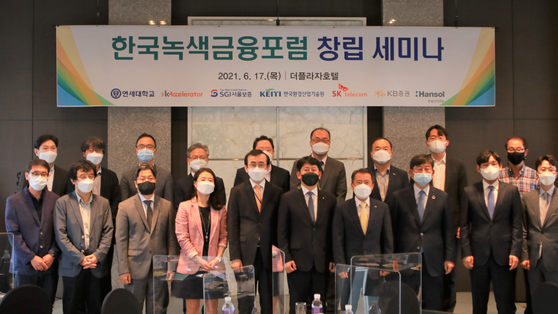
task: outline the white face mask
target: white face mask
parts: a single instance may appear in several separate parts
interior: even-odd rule
[[[380,164],[384,164],[388,162],[391,158],[391,154],[384,150],[379,150],[374,153],[372,157],[373,157],[373,160]]]
[[[209,163],[202,159],[197,159],[190,162],[190,167],[191,167],[193,171],[198,171],[198,170],[207,166],[207,164]]]
[[[269,157],[271,163],[272,160],[273,161],[274,156],[269,152],[267,151],[263,151],[263,153]]]
[[[94,186],[94,180],[87,178],[87,179],[79,181],[78,184],[78,189],[83,193],[87,193],[91,192]]]
[[[102,161],[104,155],[102,153],[98,153],[94,152],[86,155],[86,160],[90,161],[91,162],[95,165],[99,165]]]
[[[267,173],[267,169],[263,168],[255,167],[257,168],[249,168],[248,170],[248,174],[251,179],[255,182],[259,182],[262,181]]]
[[[42,191],[47,184],[48,180],[48,177],[37,176],[33,176],[29,175],[29,186],[30,186],[36,191]]]
[[[202,181],[197,183],[197,191],[202,194],[207,195],[211,194],[214,190],[215,186],[214,183],[207,181]]]
[[[432,177],[431,173],[414,173],[414,177],[413,180],[420,186],[425,186],[428,184],[429,184],[432,179]]]
[[[540,182],[543,185],[548,186],[552,185],[555,181],[556,177],[556,175],[551,173],[548,171],[538,175]]]
[[[447,141],[441,142],[443,141],[437,140],[435,140],[431,142],[428,142],[429,150],[434,153],[440,153],[444,151],[445,151]]]
[[[57,152],[49,151],[45,152],[40,152],[39,157],[39,159],[46,161],[49,164],[51,164],[55,162],[57,156]]]
[[[353,190],[355,195],[360,199],[364,199],[368,198],[372,191],[372,188],[369,186],[365,184],[361,184],[356,186],[355,186]]]
[[[319,143],[313,144],[312,147],[313,152],[317,154],[318,155],[322,155],[326,154],[329,150],[330,146],[327,144],[320,142]]]
[[[481,168],[481,174],[485,180],[486,179],[488,181],[492,181],[497,179],[499,175],[499,167],[495,166],[489,166],[486,168]]]

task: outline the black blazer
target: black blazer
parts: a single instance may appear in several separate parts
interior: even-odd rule
[[[175,182],[173,199],[175,212],[176,211],[180,203],[189,200],[191,196],[192,191],[194,188],[193,182],[194,183],[193,177],[190,173],[188,175],[179,180]],[[219,177],[215,177],[215,188],[214,193],[217,193],[222,204],[226,206],[226,197],[225,188],[223,180]]]
[[[285,262],[295,261],[297,270],[304,271],[310,271],[314,265],[317,271],[323,273],[328,271],[329,262],[332,262],[332,246],[331,248],[332,235],[331,231],[334,212],[337,203],[335,196],[328,192],[324,191],[318,191],[317,200],[317,218],[316,223],[312,221],[310,213],[302,189],[295,189],[282,195],[279,208],[278,233],[278,246],[285,254]]]
[[[394,253],[392,226],[391,219],[388,206],[380,201],[370,199],[370,211],[369,222],[366,235],[363,232],[357,210],[355,199],[353,198],[336,205],[332,230],[333,236],[333,253],[335,264],[350,264],[352,257],[356,255],[389,254]]]
[[[395,253],[420,252],[420,248],[423,247],[424,261],[430,275],[434,277],[444,275],[445,271],[444,266],[445,261],[455,262],[455,245],[453,227],[453,214],[449,204],[449,200],[448,196],[445,192],[430,186],[425,209],[422,221],[420,220],[413,185],[406,188],[398,191],[393,194],[393,200],[390,206],[394,236]]]
[[[231,261],[238,259],[242,261],[243,265],[253,265],[255,260],[257,248],[259,243],[263,261],[266,268],[272,270],[272,262],[271,249],[273,245],[277,246],[277,226],[278,210],[282,189],[269,182],[265,182],[264,192],[262,199],[261,212],[259,212],[256,203],[254,191],[250,182],[245,182],[231,189],[227,212],[228,218],[228,229],[229,251]]]
[[[346,199],[347,190],[346,173],[345,167],[343,163],[328,156],[322,176],[319,182],[319,186],[321,190],[326,191],[336,196],[338,204],[344,202]],[[291,190],[297,189],[301,183],[296,174],[297,172],[296,163],[298,162],[295,161],[291,170],[290,185]]]
[[[101,188],[100,195],[108,200],[110,204],[113,222],[114,224],[118,210],[118,206],[121,200],[121,195],[119,181],[117,175],[112,171],[101,166]],[[75,185],[68,179],[67,193],[72,193],[75,189]]]
[[[68,172],[64,169],[54,164],[54,175],[52,187],[52,192],[58,195],[58,196],[62,196],[68,193],[67,190],[67,183],[69,180],[68,176]],[[21,172],[20,179],[18,186],[18,191],[22,191],[24,188],[28,187],[28,182],[25,178],[24,172]]]
[[[288,171],[280,167],[275,166],[271,164],[270,182],[283,189],[284,192],[288,192],[290,188],[289,179],[290,175]],[[249,181],[249,177],[243,166],[242,168],[238,168],[236,174],[234,182],[234,187],[244,182]]]
[[[498,197],[496,201],[493,217],[491,220],[484,198],[483,182],[481,181],[465,188],[461,206],[461,244],[463,257],[473,256],[475,265],[483,265],[488,261],[491,251],[497,264],[504,266],[509,264],[509,254],[521,258],[522,246],[522,204],[518,189],[514,185],[499,182]]]
[[[389,179],[388,188],[386,192],[385,198],[383,202],[389,205],[391,202],[393,193],[397,191],[407,187],[410,185],[408,176],[407,172],[396,167],[391,164]],[[373,189],[370,197],[378,201],[382,201],[381,196],[376,179],[374,165],[372,165],[367,168],[371,171],[374,184],[374,188]]]

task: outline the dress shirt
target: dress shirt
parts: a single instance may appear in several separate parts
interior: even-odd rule
[[[314,205],[313,210],[314,208],[314,218],[316,222],[317,220],[318,205],[317,198],[317,189],[315,188],[312,190],[308,190],[305,186],[301,184],[301,186],[303,193],[304,194],[307,206],[308,206],[309,200],[309,195],[306,194],[310,191],[314,194],[312,196],[312,201]]]
[[[440,162],[433,158],[434,162],[434,172],[433,183],[434,187],[439,189],[443,191],[445,190],[445,185],[446,165],[446,155],[447,157],[446,153],[443,158]]]
[[[262,198],[262,200],[263,202],[263,198],[265,186],[266,180],[264,179],[259,185],[261,186],[260,190],[260,194]],[[255,186],[259,184],[256,184],[250,177],[250,182],[252,186],[254,192],[255,194]]]
[[[90,229],[91,213],[91,209],[92,195],[87,203],[84,203],[83,199],[80,197],[76,189],[75,193],[77,197],[81,215],[83,224],[84,239],[86,251],[89,247],[90,237]],[[91,254],[93,252],[87,252],[87,254]]]
[[[509,167],[504,168],[500,171],[499,176],[499,180],[505,183],[511,184],[517,187],[519,190],[521,197],[526,193],[539,188],[539,180],[535,170],[524,165],[520,171],[517,179],[514,177],[513,170]]]
[[[484,179],[483,182],[484,198],[486,206],[488,207],[488,195],[490,191],[489,186],[490,186]],[[494,208],[496,204],[498,197],[499,181],[497,180],[491,185],[494,186],[493,194],[494,192]]]
[[[145,217],[147,218],[147,205],[143,202],[147,200],[150,201],[152,201],[151,206],[152,212],[154,208],[154,198],[155,194],[153,194],[152,193],[151,198],[146,198],[140,193],[138,193],[138,194],[143,205]]]
[[[362,201],[357,197],[355,195],[355,200],[356,208],[359,219],[360,219],[361,213],[361,205],[360,205],[363,201]],[[367,213],[367,216],[370,217],[370,197],[368,197],[364,202],[366,203],[366,205],[365,209]]]
[[[40,222],[42,218],[42,213],[43,201],[45,192],[44,188],[43,191],[42,191],[39,199],[37,199],[28,191],[29,193],[35,209],[36,209],[38,216]]]
[[[97,172],[94,182],[94,186],[92,192],[96,195],[100,195],[101,187],[101,171],[102,167],[99,167],[99,169]]]
[[[381,197],[382,201],[385,201],[385,197],[388,189],[389,181],[390,167],[387,168],[386,172],[383,176],[376,167],[374,164],[374,168],[376,183],[378,187]]]
[[[327,162],[327,157],[328,159],[327,153],[323,160],[320,160],[318,159],[319,162],[323,163],[322,168],[322,174],[324,170]],[[311,156],[317,159],[318,158],[314,157],[314,153],[312,152],[310,156]]]
[[[47,184],[48,191],[52,191],[52,188],[54,176],[54,165],[50,168],[49,172]]]
[[[418,206],[418,202],[420,195],[420,191],[423,191],[426,193],[423,202],[423,208],[426,209],[428,198],[429,193],[430,185],[428,185],[422,190],[415,184],[413,186],[415,196],[415,200],[417,203],[417,208]],[[423,214],[424,216],[424,213]]]

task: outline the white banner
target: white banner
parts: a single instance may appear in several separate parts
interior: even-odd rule
[[[57,28],[57,82],[59,107],[92,106],[335,106],[495,106],[494,28],[416,27],[366,27],[208,26],[61,26]]]

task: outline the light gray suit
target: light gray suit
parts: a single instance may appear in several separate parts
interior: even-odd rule
[[[162,168],[155,165],[153,166],[157,173],[156,177],[157,185],[155,191],[155,195],[163,198],[171,202],[173,201],[173,180],[171,174],[168,170]],[[140,167],[137,165],[122,174],[121,182],[120,186],[121,190],[121,199],[125,200],[138,193],[134,183],[136,176],[137,169]]]
[[[530,260],[530,269],[528,272],[531,293],[533,294],[541,283],[548,281],[558,283],[558,249],[558,198],[557,189],[555,186],[548,210],[543,225],[541,225],[539,200],[541,191],[538,189],[525,193],[522,200],[523,204],[523,209],[524,229],[523,234],[524,238],[523,245],[522,260]],[[542,244],[542,258],[539,251]]]
[[[153,313],[153,293],[155,289],[158,293],[157,303],[164,306],[168,301],[168,288],[165,281],[161,282],[154,290],[152,262],[154,255],[177,255],[178,251],[175,230],[175,219],[171,202],[156,195],[154,200],[151,227],[147,221],[144,206],[139,195],[135,195],[120,203],[116,220],[116,247],[118,259],[119,275],[130,273],[132,282],[124,287],[133,293],[141,304],[146,303],[146,313]]]
[[[347,192],[346,171],[343,163],[328,156],[326,162],[324,171],[320,180],[319,186],[322,191],[326,191],[336,196],[338,204],[344,202],[346,197]],[[291,170],[290,187],[291,190],[296,189],[301,183],[296,174],[297,170],[296,165],[297,161],[295,161]]]
[[[84,259],[86,255],[93,254],[99,261],[96,268],[91,269],[92,275],[99,278],[109,275],[112,261],[107,261],[105,258],[110,247],[113,235],[113,227],[110,204],[108,200],[100,196],[92,194],[91,209],[91,222],[89,248],[85,247],[82,218],[76,194],[73,192],[58,199],[55,206],[54,220],[55,236],[62,253],[59,266],[59,276],[74,277],[78,275],[83,268],[79,263]]]

